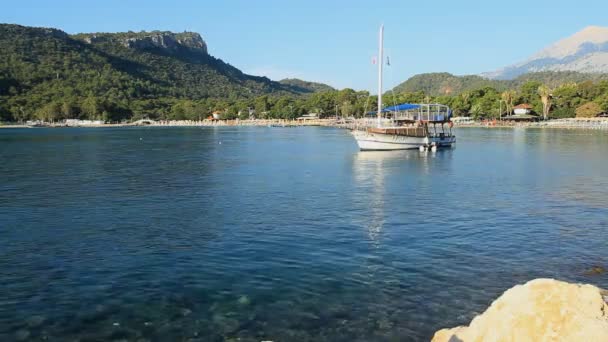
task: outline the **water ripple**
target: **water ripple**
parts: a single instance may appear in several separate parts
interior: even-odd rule
[[[604,157],[608,137],[600,132],[578,135],[576,131],[459,129],[457,149],[424,154],[417,151],[360,153],[346,131],[324,128],[227,128],[37,129],[0,131],[0,262],[0,340],[31,339],[63,340],[344,341],[427,340],[437,328],[467,323],[505,289],[535,277],[554,277],[608,287],[608,276],[587,274],[590,265],[608,265],[605,253],[608,222],[608,163]]]

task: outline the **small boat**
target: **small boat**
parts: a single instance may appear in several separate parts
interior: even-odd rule
[[[383,49],[384,26],[381,26],[379,35],[378,82],[378,104],[375,119],[367,119],[354,127],[352,133],[361,151],[368,151],[372,150],[381,151],[411,149],[418,149],[423,150],[430,149],[435,150],[442,147],[450,147],[455,144],[456,140],[455,136],[452,132],[452,124],[450,120],[452,113],[449,107],[441,104],[401,104],[390,107],[383,108],[382,103]]]

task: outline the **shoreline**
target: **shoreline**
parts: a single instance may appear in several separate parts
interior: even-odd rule
[[[468,127],[479,128],[545,128],[568,129],[604,130],[608,130],[608,118],[568,118],[564,119],[558,119],[536,122],[520,122],[518,123],[499,121],[472,122],[466,123],[455,123],[453,127],[464,128]]]
[[[75,124],[67,125],[64,123],[51,123],[38,126],[34,126],[25,124],[0,124],[0,128],[100,128],[123,127],[208,127],[231,126],[256,126],[289,127],[312,126],[336,126],[336,120],[332,119],[300,120],[269,119],[267,120],[177,120],[161,120],[157,121],[147,120],[141,120],[129,123],[82,124]]]
[[[0,124],[0,129],[4,128],[8,129],[13,128],[104,128],[127,127],[222,127],[226,126],[293,127],[318,126],[342,128],[348,128],[352,126],[352,122],[348,123],[340,122],[334,119],[296,120],[277,119],[257,120],[240,120],[164,120],[158,121],[144,120],[128,123],[89,124],[71,125],[67,125],[63,123],[48,124],[41,126],[32,126],[24,124]],[[557,119],[544,122],[519,122],[519,123],[495,121],[479,121],[463,123],[454,123],[454,128],[544,128],[567,129],[604,130],[608,130],[608,118],[569,118],[567,119]]]

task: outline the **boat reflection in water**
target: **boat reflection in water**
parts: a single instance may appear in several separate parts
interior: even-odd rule
[[[359,207],[365,207],[367,215],[358,216],[360,221],[355,223],[366,228],[369,239],[376,248],[380,245],[383,228],[389,219],[388,208],[394,213],[395,210],[405,210],[412,205],[419,195],[426,196],[431,190],[434,180],[429,177],[432,173],[431,168],[437,167],[442,168],[450,168],[453,149],[446,149],[435,152],[426,151],[422,152],[414,150],[390,151],[376,151],[358,152],[353,155],[353,173],[355,185],[360,189],[359,193],[368,194],[362,198],[354,199]],[[386,198],[392,198],[391,203],[387,202]],[[395,198],[399,198],[398,203],[393,202]]]

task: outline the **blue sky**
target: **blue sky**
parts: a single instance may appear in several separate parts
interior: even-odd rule
[[[589,25],[608,26],[608,0],[588,0],[583,3],[574,1],[514,0],[507,2],[455,0],[451,1],[373,1],[309,0],[305,1],[247,0],[184,1],[136,0],[73,1],[67,0],[42,1],[22,0],[0,0],[0,22],[59,28],[69,33],[154,30],[193,31],[200,33],[207,43],[211,54],[249,73],[267,76],[273,79],[292,77],[324,82],[339,88],[375,89],[375,69],[371,61],[377,50],[377,30],[382,22],[385,26],[385,46],[392,65],[385,73],[386,86],[390,87],[418,73],[445,71],[457,74],[474,74],[495,69],[524,59],[536,51]]]

